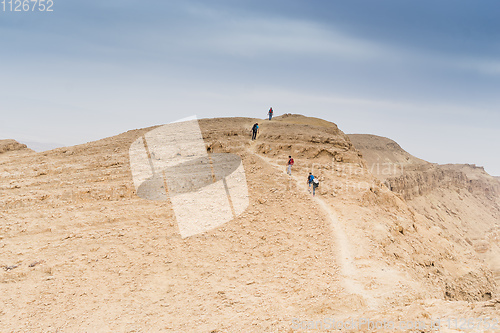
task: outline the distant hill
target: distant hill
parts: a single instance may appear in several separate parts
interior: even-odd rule
[[[22,150],[28,151],[32,150],[28,148],[26,144],[22,144],[14,140],[10,139],[5,139],[7,140],[0,140],[0,154],[3,153],[13,151],[20,151]]]
[[[414,156],[404,150],[394,141],[388,138],[374,135],[364,134],[347,134],[353,144],[362,154],[364,159],[368,163],[369,169],[376,176],[383,180],[390,176],[394,176],[395,174],[399,174],[404,167],[411,165],[427,165],[431,163]]]

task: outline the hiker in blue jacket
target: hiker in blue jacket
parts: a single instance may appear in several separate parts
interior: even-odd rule
[[[311,172],[310,171],[308,178],[307,177],[307,182],[309,187],[308,191],[311,192],[311,187],[313,183],[314,178],[314,174],[313,176]]]
[[[259,131],[259,128],[258,123],[255,123],[252,128],[252,140],[255,140],[257,135]]]

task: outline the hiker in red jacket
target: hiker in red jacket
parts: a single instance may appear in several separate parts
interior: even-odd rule
[[[290,156],[289,155],[289,159],[287,163],[287,175],[288,173],[291,177],[291,169],[294,163],[294,161],[292,157]]]
[[[268,113],[269,117],[269,120],[271,120],[273,116],[273,111],[272,107],[271,107]]]

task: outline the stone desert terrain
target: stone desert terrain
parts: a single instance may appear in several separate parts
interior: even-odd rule
[[[266,332],[329,331],[328,323],[365,320],[408,324],[398,331],[425,332],[437,331],[430,325],[440,319],[440,332],[463,331],[453,320],[474,319],[467,332],[493,332],[500,329],[500,304],[498,289],[500,274],[500,181],[474,165],[437,165],[412,156],[390,139],[367,135],[345,135],[334,123],[298,115],[283,115],[270,121],[248,118],[202,119],[199,123],[208,154],[231,153],[242,158],[249,195],[249,206],[240,216],[210,231],[184,238],[179,233],[171,202],[146,200],[136,194],[128,156],[130,144],[154,128],[141,129],[86,144],[37,153],[12,140],[0,140],[0,332]],[[309,194],[306,179],[309,172],[321,179],[316,197]],[[291,178],[284,172],[288,154],[296,159]],[[261,125],[259,138],[250,141],[250,128],[256,121]],[[347,331],[373,332],[366,322]],[[409,324],[418,322],[427,325],[414,328]],[[382,326],[376,332],[395,331]]]

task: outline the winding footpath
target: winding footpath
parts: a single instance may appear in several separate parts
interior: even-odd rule
[[[351,245],[342,225],[337,216],[326,202],[317,196],[313,197],[299,179],[292,175],[291,178],[297,183],[297,188],[306,193],[317,203],[329,220],[329,224],[333,233],[337,246],[336,251],[338,263],[341,269],[342,277],[341,281],[347,293],[358,295],[362,298],[370,309],[375,309],[379,306],[377,300],[364,288],[363,283],[359,280],[366,280],[362,273],[355,265],[353,257],[350,251]],[[286,174],[286,170],[285,166],[281,166],[271,161],[269,158],[262,156],[254,151],[249,150],[249,152],[258,157],[266,163]]]

